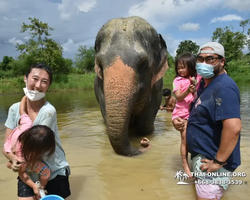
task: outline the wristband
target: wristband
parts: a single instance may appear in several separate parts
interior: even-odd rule
[[[216,157],[213,159],[213,162],[219,164],[219,165],[223,165],[227,163],[226,161],[222,162],[217,160]]]

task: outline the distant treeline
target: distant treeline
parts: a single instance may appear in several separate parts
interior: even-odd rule
[[[95,51],[93,46],[88,48],[80,44],[74,59],[74,60],[63,57],[63,49],[59,43],[52,39],[50,32],[54,30],[53,28],[35,18],[29,18],[30,24],[23,23],[20,33],[28,33],[30,38],[23,44],[16,44],[16,50],[20,52],[19,56],[15,58],[7,55],[3,57],[0,63],[0,88],[1,84],[12,83],[12,85],[23,83],[23,76],[29,67],[30,66],[35,63],[45,63],[51,67],[55,75],[55,86],[54,90],[57,90],[56,83],[60,83],[61,86],[57,89],[78,89],[89,88],[89,86],[83,87],[73,83],[79,81],[83,75],[90,78],[85,78],[89,81],[94,79],[94,75]],[[250,28],[248,28],[250,24],[250,19],[240,22],[237,28],[233,27],[217,28],[213,33],[211,40],[221,43],[225,47],[226,63],[226,69],[229,75],[237,81],[248,81],[250,76],[250,53],[246,54],[243,54],[243,50],[246,46],[250,51]],[[199,47],[196,43],[190,40],[185,40],[180,43],[176,52],[176,57],[185,52],[190,52],[195,55]],[[168,53],[168,63],[170,67],[165,76],[169,77],[174,72],[174,57]],[[5,89],[2,88],[1,93],[9,92],[7,88]],[[233,31],[237,29],[243,29],[240,31]]]

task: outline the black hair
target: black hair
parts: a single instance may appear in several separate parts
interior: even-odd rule
[[[33,64],[32,67],[31,65],[26,74],[26,78],[28,78],[28,76],[32,70],[32,69],[36,68],[45,70],[48,74],[49,76],[50,86],[53,80],[53,76],[52,71],[46,64],[40,63],[35,63],[37,64]]]
[[[166,96],[170,96],[171,94],[171,90],[167,88],[166,88],[164,89],[163,90],[163,96],[165,97]]]
[[[196,66],[196,58],[193,54],[189,53],[184,53],[180,55],[179,55],[175,61],[175,70],[176,76],[174,77],[178,77],[179,76],[178,71],[178,63],[181,62],[182,62],[182,64],[186,66],[188,70],[188,76],[195,77],[197,77]]]

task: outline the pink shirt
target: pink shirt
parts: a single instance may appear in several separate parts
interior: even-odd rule
[[[21,145],[18,141],[18,137],[27,129],[32,127],[32,121],[27,114],[24,114],[20,116],[19,126],[15,128],[9,136],[4,144],[4,148],[5,152],[11,152],[20,157],[22,157],[20,149]]]
[[[183,119],[188,119],[189,115],[189,110],[191,102],[193,101],[196,95],[191,93],[190,93],[181,101],[177,101],[176,104],[175,108],[174,108],[172,116],[172,120],[178,117],[180,117]],[[184,78],[179,76],[175,78],[173,82],[173,93],[178,90],[180,90],[181,94],[183,92],[189,87],[190,83],[190,82],[189,78]],[[196,81],[196,92],[199,88],[200,82],[202,78],[201,76],[197,74]]]

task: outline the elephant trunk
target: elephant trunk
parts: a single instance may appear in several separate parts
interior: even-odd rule
[[[142,153],[142,152],[133,148],[129,141],[128,134],[130,119],[133,107],[137,97],[138,91],[138,86],[136,78],[136,74],[134,70],[130,67],[126,65],[118,58],[111,66],[104,69],[104,93],[105,97],[106,119],[106,123],[109,139],[112,146],[115,152],[120,155],[131,156],[137,155]]]

